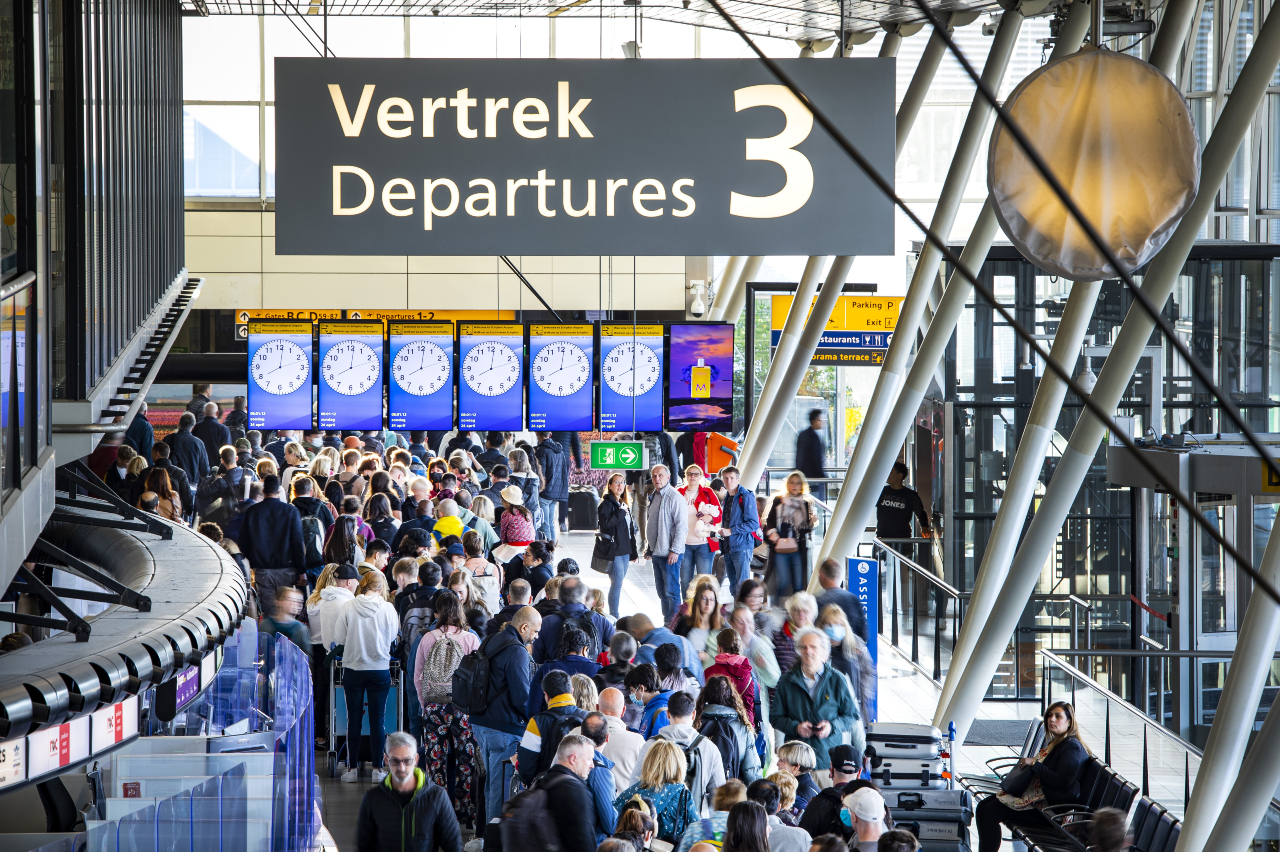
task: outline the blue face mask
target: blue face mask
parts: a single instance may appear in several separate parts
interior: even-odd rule
[[[846,635],[846,630],[843,625],[833,624],[824,627],[824,632],[832,641],[837,643],[842,642]]]
[[[840,818],[841,822],[845,827],[852,828],[853,826],[853,821],[851,813],[847,807],[842,807],[840,811]]]

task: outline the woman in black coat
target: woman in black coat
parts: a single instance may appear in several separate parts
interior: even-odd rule
[[[1047,743],[1035,756],[1024,758],[1022,764],[1030,767],[1033,774],[1031,784],[1021,796],[1015,797],[1006,793],[988,797],[979,804],[976,811],[979,839],[979,851],[998,851],[1002,835],[1001,824],[1007,821],[1023,826],[1049,825],[1039,808],[1080,802],[1080,780],[1091,753],[1080,739],[1074,709],[1069,703],[1060,702],[1049,706],[1043,717]]]
[[[607,572],[611,581],[608,597],[609,612],[616,618],[619,611],[621,590],[628,568],[629,562],[638,559],[635,537],[635,526],[625,498],[626,485],[625,474],[615,473],[609,477],[604,496],[598,507],[597,538],[593,553],[593,562],[597,565],[606,564],[603,570]]]

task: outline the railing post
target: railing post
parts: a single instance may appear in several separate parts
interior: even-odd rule
[[[901,582],[900,573],[895,561],[894,568],[891,575],[892,579],[892,644],[896,647],[900,648],[899,639],[899,620],[898,615],[899,611],[900,583]],[[886,567],[892,559],[886,552]]]
[[[934,669],[933,677],[936,682],[941,679],[941,648],[944,620],[942,590],[934,587],[934,631],[935,635],[934,646]]]
[[[919,664],[919,617],[917,605],[918,603],[918,584],[913,576],[910,582],[910,602],[912,618],[912,638],[911,659],[913,663]]]

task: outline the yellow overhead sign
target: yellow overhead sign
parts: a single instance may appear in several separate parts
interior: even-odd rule
[[[887,297],[852,295],[842,295],[838,301],[826,326],[827,330],[852,331],[891,331],[895,328],[903,297]],[[794,300],[793,295],[773,295],[771,305],[771,330],[781,330]]]

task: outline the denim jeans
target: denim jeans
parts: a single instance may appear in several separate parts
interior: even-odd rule
[[[681,602],[681,587],[680,589],[682,555],[676,555],[675,562],[668,564],[668,555],[653,555],[652,560],[654,578],[656,591],[660,597],[664,625],[678,609]]]
[[[681,581],[683,590],[687,591],[695,573],[700,574],[712,574],[714,555],[706,543],[698,545],[687,545],[682,563]]]
[[[547,542],[555,542],[557,537],[557,527],[556,520],[558,501],[538,497],[539,502],[542,512],[542,520],[538,530],[540,539]]]
[[[735,550],[730,550],[722,546],[722,552],[724,556],[726,567],[726,572],[729,578],[731,594],[736,598],[740,584],[750,577],[750,569],[752,553],[751,549]]]
[[[385,749],[385,714],[390,685],[390,670],[357,670],[343,669],[343,685],[347,708],[347,729],[348,767],[356,767],[360,758],[361,733],[365,698],[368,698],[370,722],[370,746],[373,767],[382,768]]]
[[[804,565],[801,551],[790,553],[782,553],[774,552],[773,559],[776,593],[779,599],[783,597],[804,589],[805,580],[804,575]]]
[[[609,570],[610,586],[608,594],[608,603],[610,612],[615,618],[619,616],[620,599],[623,583],[627,573],[630,560],[629,555],[624,554],[611,559]]]
[[[481,726],[471,723],[471,729],[480,751],[480,757],[486,769],[485,804],[486,819],[491,820],[500,815],[505,802],[509,784],[505,775],[504,759],[514,756],[520,741],[519,737],[502,731]],[[483,830],[478,827],[478,834],[483,835]]]

